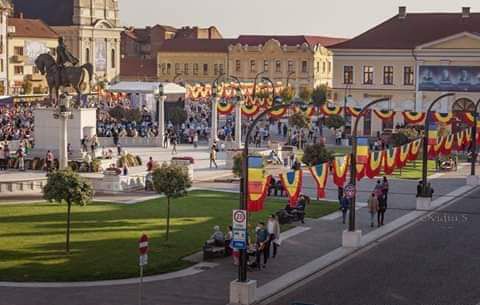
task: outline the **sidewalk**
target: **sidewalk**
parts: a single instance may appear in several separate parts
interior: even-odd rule
[[[338,219],[332,219],[307,220],[305,226],[310,229],[283,242],[279,250],[278,257],[269,261],[265,270],[248,273],[250,278],[258,281],[260,295],[267,296],[269,291],[280,282],[284,281],[286,274],[293,275],[303,266],[307,266],[333,251],[341,251],[341,233],[345,227]],[[163,280],[146,283],[144,287],[145,305],[177,305],[181,304],[210,305],[224,305],[228,303],[229,283],[237,277],[237,267],[233,266],[231,258],[216,260],[217,266],[194,275],[168,280]],[[28,304],[43,305],[63,305],[67,303],[71,305],[81,305],[114,304],[119,305],[136,304],[138,295],[138,286],[134,284],[95,287],[55,288],[28,288],[0,287],[0,305],[24,305]],[[416,181],[393,180],[391,184],[391,194],[389,198],[389,209],[386,214],[386,226],[378,230],[369,226],[369,216],[365,208],[357,210],[357,228],[362,230],[364,235],[373,232],[378,232],[397,219],[410,213],[415,210],[415,201]],[[465,178],[459,177],[460,173],[448,173],[444,176],[431,181],[436,191],[436,198],[452,192],[465,185]],[[374,181],[365,181],[360,184],[360,189],[366,192],[360,194],[359,202],[363,201],[373,187]],[[329,196],[336,197],[336,193],[329,191]],[[442,198],[443,202],[450,198]],[[310,188],[307,182],[305,187]]]

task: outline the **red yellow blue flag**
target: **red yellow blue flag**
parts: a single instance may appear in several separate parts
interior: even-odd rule
[[[271,177],[265,175],[265,172],[263,164],[263,158],[260,156],[250,156],[248,159],[248,183],[247,210],[250,212],[257,212],[263,210],[265,201],[270,183]]]
[[[310,167],[309,170],[317,186],[317,199],[326,197],[325,196],[325,190],[327,182],[329,167],[328,163],[324,163],[318,165],[314,167]]]
[[[296,171],[292,171],[285,174],[280,174],[280,179],[282,184],[288,195],[289,199],[289,203],[291,207],[296,207],[298,202],[298,198],[301,192],[302,186],[303,173],[301,169]]]

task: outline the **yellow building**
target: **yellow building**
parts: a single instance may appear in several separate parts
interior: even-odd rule
[[[344,39],[316,36],[271,36],[241,35],[229,49],[229,73],[247,82],[253,82],[255,78],[260,72],[265,72],[261,75],[269,78],[276,83],[280,82],[284,84],[288,83],[298,90],[305,88],[313,88],[319,85],[324,84],[330,87],[332,83],[332,62],[331,53],[326,47],[339,42],[344,41]]]
[[[48,89],[45,78],[38,70],[35,66],[34,61],[42,53],[50,53],[55,56],[55,49],[57,45],[58,34],[49,27],[41,20],[18,18],[8,18],[8,69],[9,91],[9,95],[15,95],[39,93],[46,93]],[[2,60],[0,62],[0,71],[4,69]]]
[[[376,107],[398,111],[393,122],[384,122],[369,113],[360,125],[360,131],[367,135],[373,135],[381,129],[388,129],[404,122],[400,112],[405,110],[418,111],[425,111],[432,101],[444,92],[456,92],[456,97],[442,100],[434,110],[444,112],[471,110],[474,104],[480,97],[480,37],[478,33],[480,26],[480,13],[470,13],[470,8],[465,8],[459,13],[408,13],[405,7],[400,7],[397,15],[366,32],[348,41],[330,47],[333,54],[333,100],[342,105],[346,103],[350,106],[363,106],[367,103],[378,98],[387,97],[392,101]]]
[[[222,74],[227,73],[228,69],[228,47],[235,40],[227,39],[173,39],[165,41],[161,49],[158,53],[158,58],[157,73],[159,81],[172,82],[182,82],[192,84],[213,82],[216,78]]]

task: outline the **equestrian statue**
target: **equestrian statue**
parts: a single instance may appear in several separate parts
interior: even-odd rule
[[[57,56],[55,61],[53,56],[48,53],[40,54],[35,61],[36,66],[42,75],[46,75],[49,91],[50,100],[53,101],[53,97],[57,102],[59,98],[59,92],[62,87],[64,89],[70,86],[74,88],[78,95],[78,100],[80,104],[82,91],[81,88],[88,76],[88,84],[91,83],[93,75],[93,66],[91,63],[87,63],[79,67],[77,67],[79,60],[72,55],[65,46],[62,36],[58,41],[58,45],[56,49]]]

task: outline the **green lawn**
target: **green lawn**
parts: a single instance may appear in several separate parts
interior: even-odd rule
[[[84,207],[78,206],[73,207],[72,244],[72,254],[68,257],[64,253],[66,206],[46,203],[31,205],[0,205],[0,281],[71,281],[113,279],[132,277],[138,275],[138,238],[143,233],[150,235],[150,247],[149,264],[146,269],[146,274],[155,274],[173,271],[188,266],[181,258],[200,250],[205,240],[210,236],[213,226],[218,224],[224,230],[231,221],[231,210],[238,207],[238,194],[198,191],[190,193],[187,197],[174,200],[172,204],[172,221],[170,240],[167,244],[164,240],[166,205],[166,199],[157,199],[134,205],[123,205],[104,203],[95,203]],[[337,210],[337,203],[314,202],[307,210],[308,217],[319,217]],[[265,220],[267,216],[285,205],[287,199],[267,201],[265,210],[260,213],[252,214],[250,221],[254,223],[260,220]]]
[[[417,159],[416,163],[412,162],[408,162],[406,166],[400,170],[397,169],[391,176],[392,177],[411,180],[418,180],[422,178],[422,161]],[[435,166],[435,161],[433,160],[429,160],[428,163],[428,175],[432,175],[432,174],[436,173]]]

